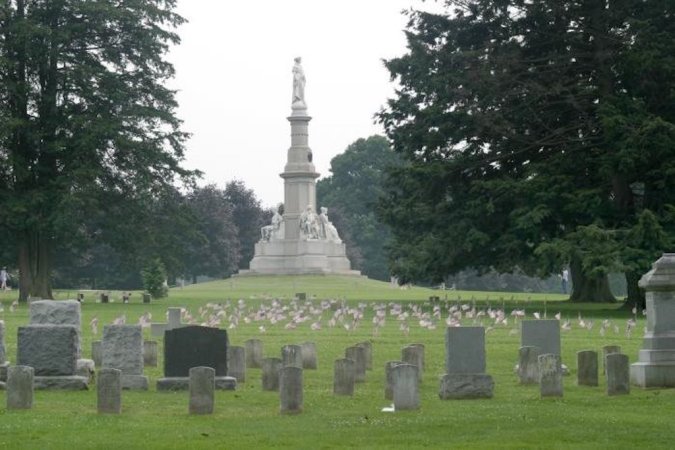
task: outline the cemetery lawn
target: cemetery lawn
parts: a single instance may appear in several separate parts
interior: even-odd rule
[[[213,416],[189,416],[187,392],[159,393],[154,384],[162,374],[162,341],[160,345],[160,367],[145,367],[152,388],[146,392],[123,392],[121,416],[97,415],[95,385],[82,392],[36,391],[32,411],[6,411],[4,391],[0,391],[0,448],[44,449],[59,448],[209,448],[291,448],[295,449],[356,448],[671,448],[675,439],[675,389],[632,389],[628,396],[607,397],[602,376],[599,387],[576,387],[576,352],[612,344],[620,345],[632,362],[636,361],[645,322],[640,312],[636,316],[616,305],[570,304],[560,295],[440,291],[420,288],[400,289],[364,278],[316,277],[237,278],[172,289],[168,298],[142,305],[139,293],[133,293],[130,304],[122,304],[120,292],[112,292],[113,304],[95,303],[95,292],[86,292],[82,310],[83,357],[90,357],[91,342],[101,338],[103,326],[124,314],[127,323],[136,323],[146,311],[152,314],[152,322],[164,322],[166,306],[183,306],[200,322],[199,309],[215,303],[225,304],[228,318],[240,309],[240,321],[232,328],[227,317],[219,326],[228,329],[231,345],[243,345],[248,338],[262,339],[265,356],[279,356],[281,345],[313,341],[317,345],[319,370],[304,370],[304,413],[293,416],[280,416],[278,393],[261,391],[261,369],[247,369],[247,379],[236,391],[218,392]],[[464,325],[480,324],[486,326],[487,371],[495,380],[494,398],[487,400],[439,401],[438,378],[444,371],[444,331],[449,306],[486,312],[486,316],[461,320]],[[562,359],[572,373],[564,379],[564,398],[540,400],[537,386],[519,386],[513,370],[518,354],[520,324],[510,311],[523,309],[529,319],[535,312],[550,319],[559,312],[563,322],[568,320],[571,330],[562,332]],[[392,403],[384,399],[384,362],[400,359],[402,347],[410,343],[424,343],[426,348],[426,368],[420,390],[421,408],[417,411],[381,412]],[[353,309],[363,302],[364,316],[356,328],[347,330],[343,324],[327,325],[334,312],[328,307],[321,316],[301,323],[294,329],[286,329],[289,318],[274,323],[244,319],[277,296],[286,305],[294,294],[304,292],[317,309],[323,299],[340,299]],[[343,357],[345,348],[369,339],[373,345],[373,370],[367,373],[367,382],[357,384],[354,397],[337,397],[332,394],[333,360]],[[27,305],[10,306],[17,293],[0,293],[8,359],[15,363],[17,327],[28,323]],[[386,322],[374,336],[373,305],[400,303],[410,314],[408,336],[398,320],[387,313]],[[411,308],[420,307],[423,312],[433,312],[427,298],[434,295],[441,297],[442,316],[433,329],[421,327]],[[487,310],[505,310],[508,323],[496,325],[487,315]],[[76,291],[58,293],[59,298],[75,298]],[[95,335],[89,322],[96,317],[99,324]],[[310,329],[318,321],[322,329]],[[634,329],[627,321],[637,319]],[[148,328],[144,337],[151,339]]]

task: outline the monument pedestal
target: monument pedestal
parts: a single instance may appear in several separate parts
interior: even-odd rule
[[[643,347],[639,352],[638,362],[631,365],[630,370],[631,381],[634,385],[645,388],[654,387],[675,387],[675,253],[666,253],[653,264],[653,269],[643,276],[638,285],[646,290],[647,330],[643,343]]]
[[[250,270],[239,271],[239,276],[268,275],[333,274],[355,276],[361,276],[359,271],[351,270],[350,263],[346,256],[345,244],[329,241],[315,240],[284,239],[270,242],[260,241],[255,246],[255,255],[250,264]]]

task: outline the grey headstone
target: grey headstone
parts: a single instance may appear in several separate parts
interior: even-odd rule
[[[97,405],[98,413],[117,414],[121,414],[121,396],[122,384],[121,379],[122,373],[120,370],[112,368],[103,368],[98,372],[97,387]]]
[[[181,323],[181,316],[182,308],[178,307],[170,307],[167,311],[167,317],[168,315],[167,323],[151,323],[151,335],[159,337],[164,336],[164,332],[187,326]]]
[[[157,367],[158,363],[158,343],[155,341],[149,341],[145,340],[143,343],[143,351],[144,367]]]
[[[6,351],[4,338],[5,332],[5,326],[4,321],[0,320],[0,365],[4,364],[6,361]]]
[[[483,374],[450,373],[442,376],[440,380],[439,398],[444,400],[451,399],[466,399],[489,398],[493,397],[494,382],[491,375]]]
[[[34,376],[70,376],[75,374],[76,369],[78,342],[78,332],[74,326],[64,325],[30,325],[18,328],[18,340],[17,361],[18,365],[34,367]]]
[[[525,320],[521,322],[521,346],[535,346],[540,348],[542,354],[550,353],[551,354],[561,355],[560,326],[559,321],[555,319],[546,319],[544,320]]]
[[[280,371],[282,366],[282,362],[280,358],[264,358],[262,361],[262,391],[278,391],[279,389]]]
[[[365,351],[365,366],[366,370],[372,370],[373,368],[372,342],[368,341],[364,341],[357,344],[356,345],[356,346],[363,347]]]
[[[425,345],[421,343],[415,343],[407,345],[410,347],[416,347],[420,349],[421,358],[422,364],[422,370],[423,372],[426,368],[425,351]]]
[[[624,354],[616,353],[607,354],[606,361],[606,369],[607,391],[607,395],[625,395],[630,393],[630,368],[628,356]]]
[[[615,353],[621,353],[621,346],[617,345],[607,345],[602,347],[602,374],[605,375],[606,373],[606,359],[607,355]]]
[[[563,378],[560,355],[552,354],[543,354],[538,357],[540,378],[540,393],[541,397],[562,397],[563,393]]]
[[[303,368],[295,366],[284,366],[280,372],[280,412],[283,414],[297,414],[303,411]]]
[[[336,395],[343,395],[352,396],[354,392],[355,376],[355,363],[352,359],[344,358],[335,360],[334,367],[334,374],[333,393]]]
[[[588,350],[577,352],[577,385],[594,386],[598,386],[598,355],[596,351]]]
[[[385,399],[389,400],[393,400],[393,374],[392,372],[394,367],[405,363],[402,361],[389,361],[385,363],[385,386],[384,395]]]
[[[423,373],[422,367],[423,363],[423,351],[424,349],[417,346],[407,346],[402,348],[401,353],[401,359],[404,363],[414,365],[418,370],[418,381],[422,383]]]
[[[7,410],[26,409],[31,409],[33,404],[33,391],[34,371],[33,367],[19,365],[17,366],[10,366],[8,370],[8,376],[6,386],[6,404]]]
[[[244,383],[246,380],[246,351],[244,347],[238,346],[230,346],[228,350],[228,375],[236,379],[238,383]]]
[[[301,350],[303,362],[303,369],[317,370],[317,355],[316,344],[313,342],[306,342],[301,344]]]
[[[351,359],[355,362],[355,382],[366,382],[366,351],[364,347],[354,346],[355,347],[350,347],[345,350],[345,357]]]
[[[263,342],[258,339],[250,339],[245,341],[246,357],[246,368],[262,368],[263,350]]]
[[[486,369],[485,360],[485,331],[483,327],[448,327],[445,334],[446,368],[446,373],[472,373],[476,374],[485,373]]]
[[[79,358],[81,354],[81,304],[76,300],[65,300],[61,301],[47,300],[38,300],[30,302],[29,311],[29,325],[71,325],[75,327],[78,334],[77,347],[77,357]]]
[[[151,299],[152,299],[151,295],[148,293],[143,293],[142,296],[143,303],[146,304],[151,303]]]
[[[413,365],[404,363],[396,366],[392,369],[393,399],[395,411],[404,410],[418,409],[420,405],[419,394],[418,368]]]
[[[281,355],[282,363],[284,367],[291,366],[302,368],[303,366],[302,348],[298,345],[286,345],[281,348]]]
[[[92,341],[91,346],[91,351],[92,359],[97,367],[101,367],[102,363],[102,342],[100,341]]]
[[[121,370],[123,375],[142,375],[144,366],[143,355],[143,338],[141,325],[106,325],[103,330],[102,351],[102,368],[113,368]]]
[[[195,367],[190,369],[189,374],[189,414],[212,414],[214,410],[215,378],[215,369],[208,367]]]
[[[526,385],[527,384],[535,384],[539,383],[539,379],[538,358],[541,353],[540,347],[532,346],[525,346],[519,348],[519,359],[517,372],[518,374],[520,384]]]

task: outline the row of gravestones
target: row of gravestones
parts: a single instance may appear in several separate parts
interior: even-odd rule
[[[98,296],[98,302],[102,303],[107,304],[111,302],[111,298],[109,293],[100,293]],[[141,296],[143,303],[147,304],[151,303],[152,298],[151,294],[147,293],[142,293]],[[122,303],[130,303],[131,293],[122,293]],[[85,301],[85,295],[82,293],[77,293],[77,301],[81,303]]]

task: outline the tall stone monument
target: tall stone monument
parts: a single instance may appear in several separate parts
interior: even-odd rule
[[[653,263],[652,269],[641,278],[639,284],[646,292],[646,300],[647,324],[642,348],[639,352],[639,360],[630,366],[630,377],[633,384],[643,388],[660,387],[675,387],[675,253],[664,253],[660,259]]]
[[[277,210],[270,224],[261,229],[261,239],[255,246],[255,251],[249,270],[240,271],[239,275],[298,274],[323,274],[360,275],[359,271],[351,270],[349,261],[346,256],[345,244],[341,240],[335,227],[328,218],[328,210],[323,206],[317,214],[316,199],[316,180],[319,176],[312,161],[312,152],[308,144],[308,125],[311,119],[307,112],[307,106],[305,100],[305,76],[298,56],[293,67],[293,91],[291,108],[292,112],[288,119],[291,125],[291,145],[287,154],[287,162],[280,176],[284,179],[284,204],[283,213]]]

